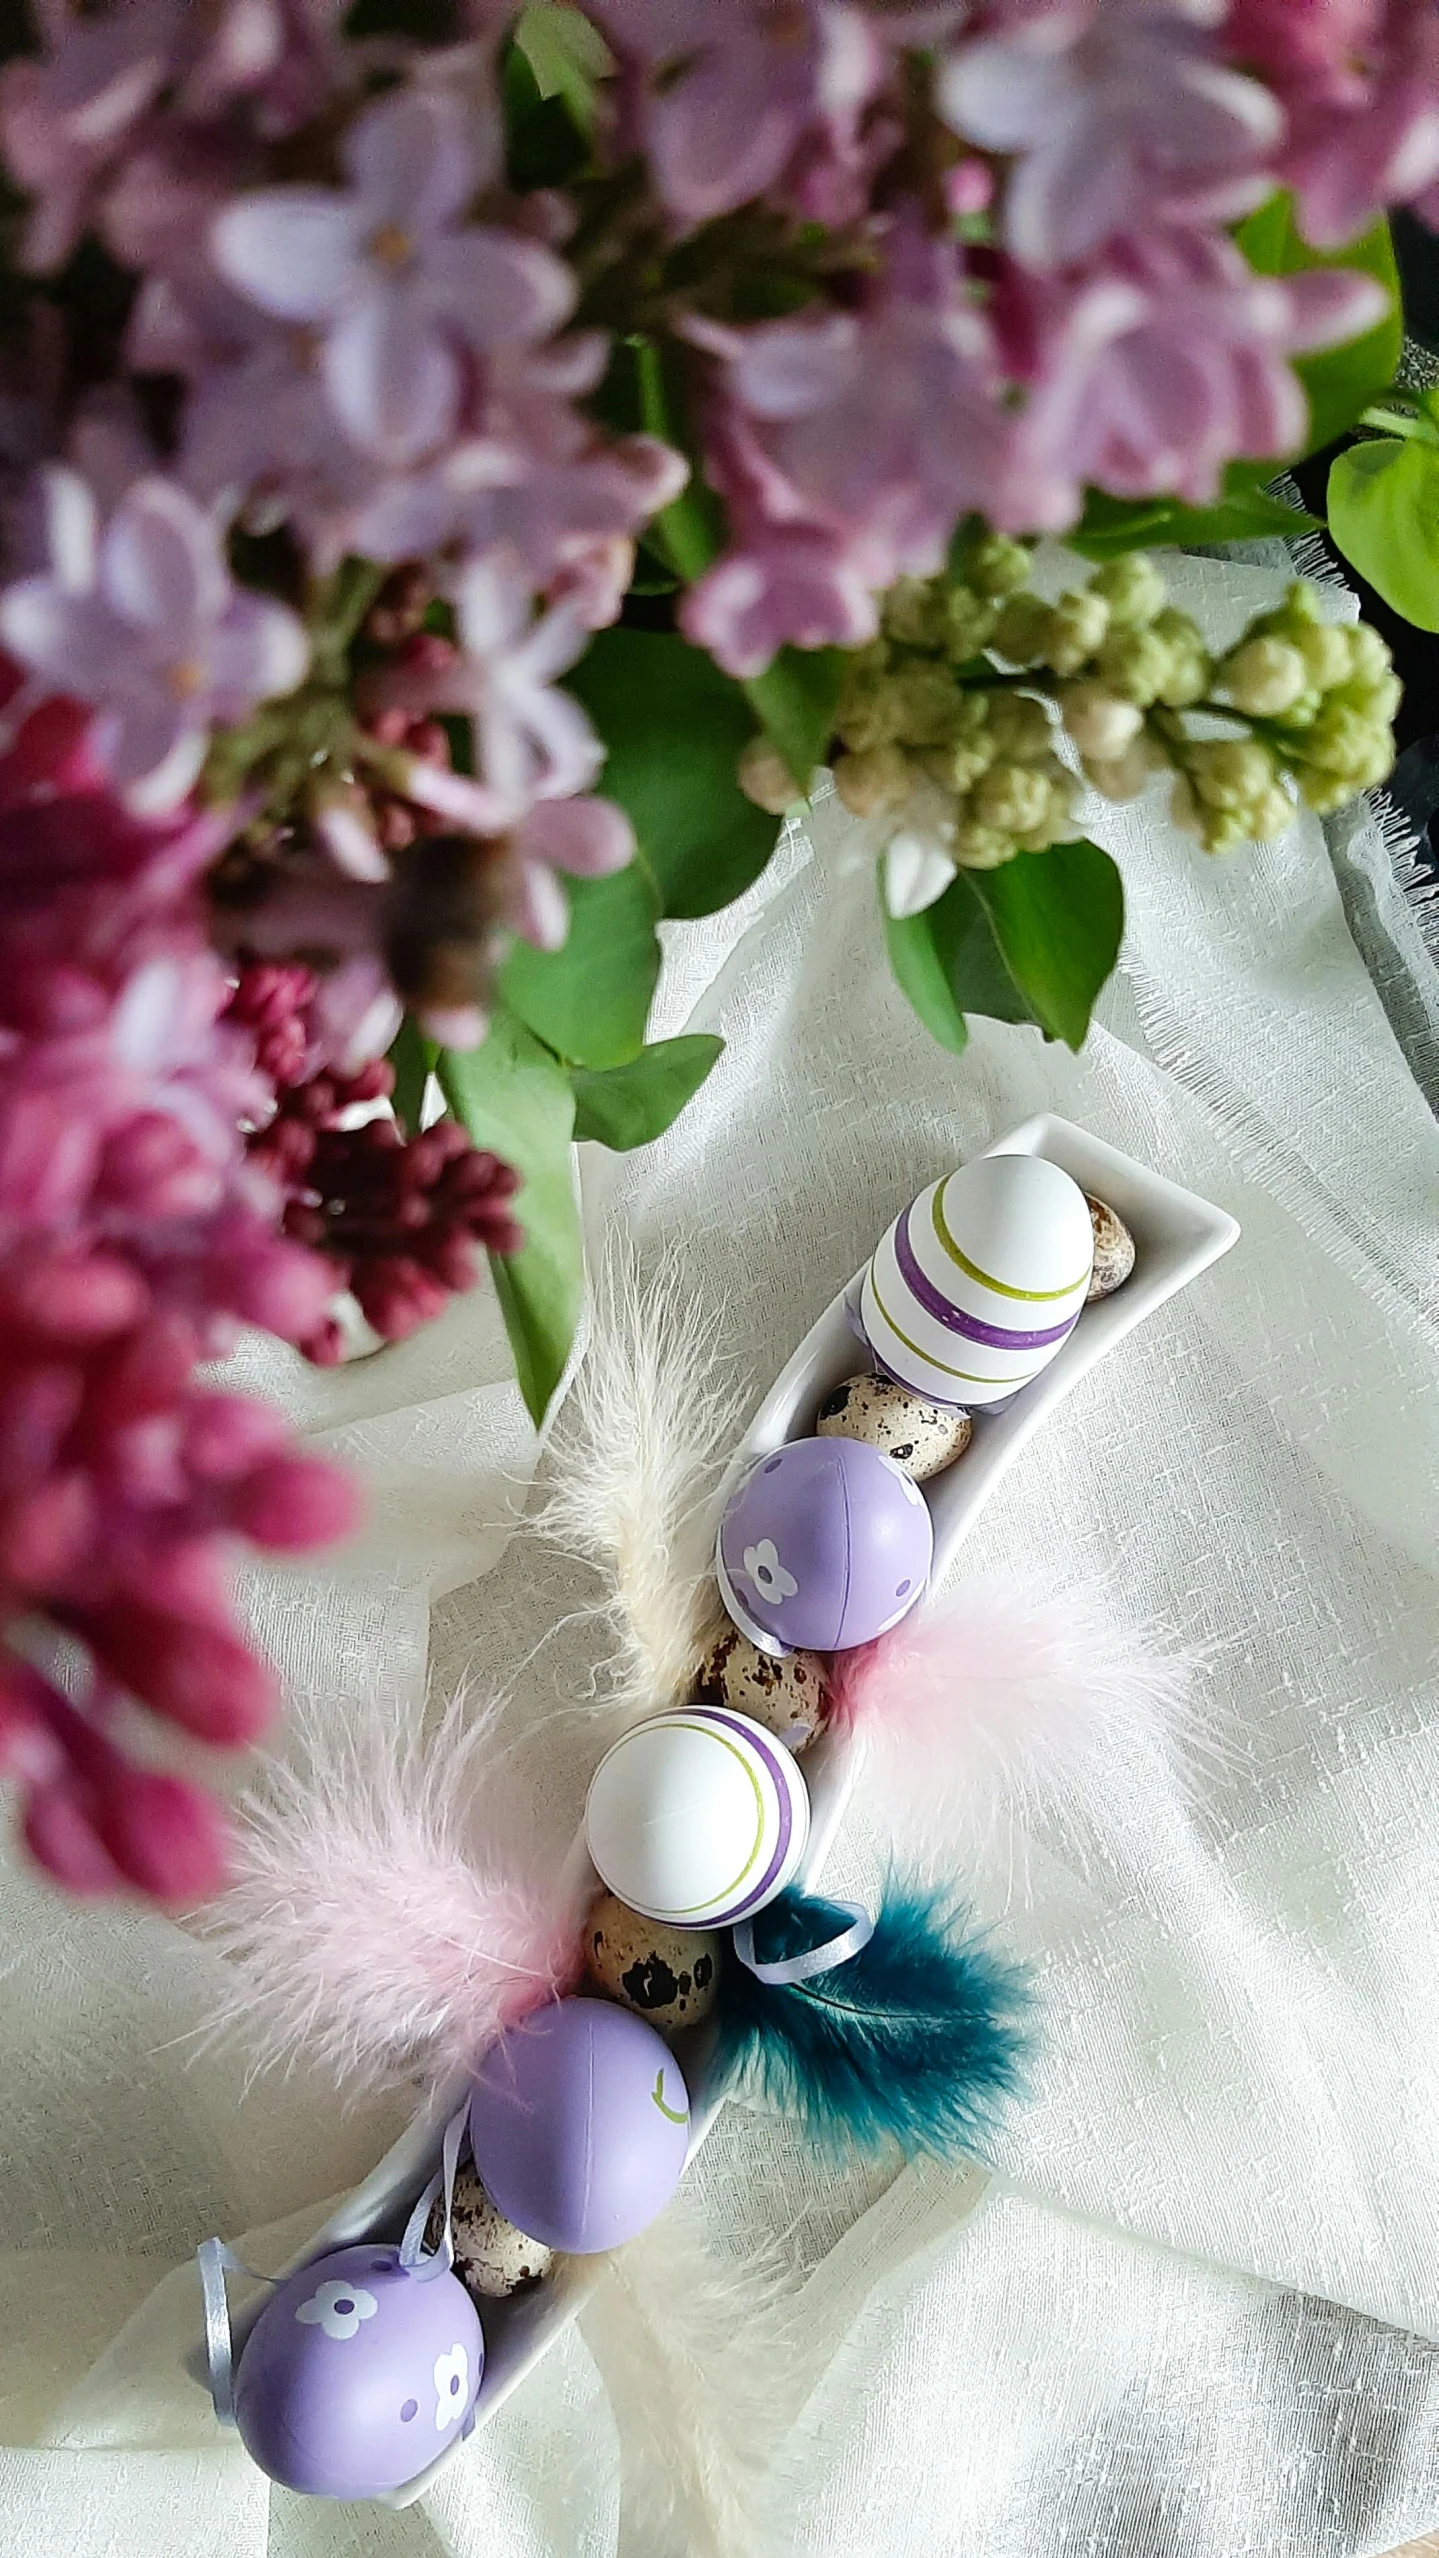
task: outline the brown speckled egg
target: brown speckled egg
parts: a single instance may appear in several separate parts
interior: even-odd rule
[[[713,2008],[718,1989],[720,1938],[716,1931],[681,1929],[638,1915],[608,1892],[593,1904],[586,1930],[584,1963],[593,1983],[663,2032],[700,2022]]]
[[[929,1402],[886,1376],[870,1373],[851,1378],[834,1390],[820,1405],[816,1421],[817,1435],[850,1437],[882,1450],[915,1482],[924,1482],[960,1458],[973,1432],[969,1414]]]
[[[1086,1302],[1092,1303],[1109,1295],[1125,1283],[1134,1268],[1136,1249],[1132,1235],[1114,1210],[1098,1198],[1086,1194],[1094,1235],[1093,1271]]]
[[[718,1640],[697,1676],[695,1701],[711,1706],[725,1706],[744,1714],[784,1741],[793,1754],[798,1756],[823,1727],[825,1712],[824,1665],[820,1655],[800,1649],[779,1659],[760,1652],[738,1628],[730,1627]]]
[[[552,2262],[553,2249],[525,2235],[500,2214],[488,2196],[471,2162],[467,2161],[457,2170],[451,2216],[454,2251],[454,2273],[477,2302],[505,2297],[546,2275]],[[426,2244],[438,2246],[442,2225],[442,2203],[437,2199],[427,2224]]]

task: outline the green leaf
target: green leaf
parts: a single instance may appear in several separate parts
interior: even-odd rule
[[[832,735],[847,653],[835,647],[804,651],[786,645],[762,675],[745,680],[742,687],[770,739],[796,783],[799,796],[808,794],[815,767],[823,761]]]
[[[612,58],[596,28],[576,7],[552,4],[552,0],[534,0],[522,10],[514,32],[514,48],[526,58],[542,98],[559,97],[584,136],[592,131],[595,118],[597,85],[613,68]]]
[[[739,755],[753,734],[753,717],[740,686],[676,634],[616,627],[600,632],[566,683],[582,701],[609,753],[599,787],[625,809],[635,828],[643,863],[665,916],[692,918],[713,913],[740,895],[763,872],[776,843],[780,820],[752,806],[735,780]],[[587,1066],[621,1062],[617,1057],[579,1056]]]
[[[1204,546],[1274,536],[1285,538],[1316,528],[1319,519],[1270,495],[1251,465],[1231,465],[1226,473],[1222,498],[1213,508],[1193,508],[1166,501],[1124,501],[1091,489],[1080,526],[1067,539],[1071,548],[1098,562],[1137,549],[1163,545]]]
[[[410,1015],[406,1014],[387,1056],[396,1076],[392,1099],[395,1113],[412,1135],[421,1128],[425,1095],[438,1053],[437,1045],[423,1035]]]
[[[513,1165],[523,1177],[514,1210],[526,1233],[522,1250],[514,1256],[491,1256],[491,1268],[514,1356],[519,1384],[532,1419],[540,1425],[564,1370],[583,1300],[584,1266],[571,1143],[575,1105],[568,1077],[561,1063],[503,1008],[496,1009],[484,1046],[473,1052],[440,1051],[437,1070],[449,1107],[477,1142]]]
[[[1034,1016],[1002,961],[986,909],[976,894],[974,873],[960,871],[940,899],[917,915],[900,919],[884,913],[886,941],[894,977],[919,1018],[941,1045],[957,1056],[964,1051],[969,1036],[964,1016],[971,1012],[1010,1022],[1032,1021]]]
[[[1389,297],[1389,313],[1372,329],[1348,343],[1295,361],[1310,402],[1310,428],[1306,452],[1319,451],[1345,432],[1393,381],[1402,348],[1400,283],[1388,224],[1382,219],[1359,240],[1335,252],[1311,249],[1297,227],[1291,197],[1280,191],[1237,228],[1235,237],[1250,265],[1260,274],[1283,275],[1317,269],[1341,269],[1368,274],[1383,286]]]
[[[649,1045],[634,1062],[603,1073],[575,1071],[571,1078],[576,1100],[575,1137],[597,1141],[616,1151],[627,1151],[651,1142],[669,1128],[711,1071],[723,1049],[723,1040],[711,1034],[692,1034]]]
[[[1356,445],[1335,458],[1327,483],[1330,533],[1342,552],[1393,609],[1424,631],[1439,631],[1439,446],[1385,437]]]
[[[1039,853],[1022,854],[995,870],[973,873],[974,891],[987,912],[998,950],[1040,1027],[1077,1051],[1087,1035],[1093,1004],[1116,962],[1123,934],[1124,902],[1120,874],[1108,854],[1082,838]]]
[[[606,878],[565,880],[571,923],[563,946],[543,952],[517,940],[500,968],[499,987],[505,1001],[527,1026],[562,1056],[585,1067],[606,1068],[626,1063],[640,1051],[661,960],[655,929],[660,904],[652,881],[640,861]]]

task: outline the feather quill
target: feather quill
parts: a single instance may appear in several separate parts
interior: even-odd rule
[[[672,1253],[643,1281],[627,1248],[614,1242],[597,1273],[588,1346],[551,1440],[555,1476],[534,1523],[546,1538],[594,1566],[608,1585],[594,1612],[607,1623],[613,1648],[600,1673],[597,1708],[619,1731],[642,1716],[681,1702],[722,1620],[712,1578],[712,1500],[737,1427],[739,1396],[734,1372],[718,1349],[719,1318],[697,1310],[694,1285]]]
[[[497,2031],[572,1984],[578,1970],[584,1901],[550,1845],[530,1838],[512,1790],[497,1782],[492,1711],[472,1718],[458,1699],[431,1735],[401,1734],[376,1718],[314,1743],[298,1764],[272,1764],[263,1787],[241,1804],[232,1857],[232,1885],[197,1922],[231,1965],[233,1986],[215,2029],[241,2032],[257,2071],[312,2062],[344,2088],[371,2091],[409,2081],[418,2070],[438,2078],[465,2068]]]
[[[999,1838],[1049,1823],[1063,1829],[1112,1817],[1115,1788],[1147,1773],[1186,1783],[1200,1754],[1222,1755],[1201,1721],[1196,1695],[1201,1652],[1162,1645],[1150,1629],[1117,1622],[1093,1589],[1039,1601],[999,1584],[977,1584],[914,1616],[878,1642],[837,1657],[831,1668],[827,1715],[832,1726],[861,1734],[866,1741],[865,1807],[904,1859],[952,1859],[957,1848],[983,1853]]]
[[[776,2529],[768,2473],[788,2420],[794,2365],[792,2315],[775,2261],[721,2258],[706,2243],[694,2207],[682,2191],[646,2231],[613,2254],[579,2318],[615,2411],[622,2441],[625,2544],[696,2558],[775,2558],[792,2543],[792,2514]]]
[[[984,2153],[1004,2100],[1017,2090],[1029,1997],[1022,1975],[971,1930],[955,1894],[943,1887],[892,1879],[885,1890],[873,1936],[851,1960],[816,1976],[784,1986],[763,1984],[737,1959],[727,1961],[722,1975],[719,2022],[719,2065],[746,2075],[777,2107],[800,2116],[817,2145],[832,2154],[898,2149],[909,2159],[925,2154],[951,2160]],[[789,1890],[754,1920],[754,1953],[768,1964],[819,1947],[848,1927],[852,1914],[830,1902]]]

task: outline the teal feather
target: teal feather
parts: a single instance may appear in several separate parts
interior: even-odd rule
[[[1018,2087],[1029,1998],[1023,1975],[975,1934],[957,1897],[945,1889],[892,1880],[885,1893],[872,1939],[852,1960],[799,1984],[764,1985],[733,1953],[723,1967],[719,2019],[720,2064],[758,2087],[778,2108],[799,2115],[816,2143],[832,2153],[900,2150],[907,2158],[926,2154],[950,2160],[984,2153],[1003,2105]],[[777,1962],[822,1945],[851,1924],[852,1911],[791,1889],[753,1920],[755,1959]]]

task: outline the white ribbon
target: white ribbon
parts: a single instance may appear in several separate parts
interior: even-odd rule
[[[414,2205],[400,2243],[399,2262],[401,2269],[423,2280],[452,2267],[454,2251],[451,2219],[455,2179],[460,2151],[468,2121],[468,2102],[448,2121],[443,2140],[441,2165]],[[444,2195],[443,2225],[438,2247],[428,2255],[423,2254],[423,2239],[429,2213],[437,2197]]]
[[[732,1941],[737,1958],[762,1983],[768,1986],[789,1986],[838,1968],[856,1956],[871,1940],[877,1923],[863,1906],[843,1900],[834,1905],[853,1914],[853,1924],[831,1940],[799,1954],[774,1961],[761,1961],[755,1957],[753,1921],[745,1919],[732,1929]]]

